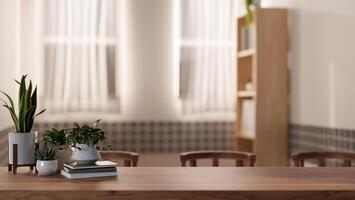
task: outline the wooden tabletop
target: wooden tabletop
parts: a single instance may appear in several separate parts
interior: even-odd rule
[[[23,169],[16,175],[7,172],[7,168],[0,168],[0,199],[15,199],[22,198],[38,200],[39,196],[51,199],[94,199],[134,199],[145,199],[149,198],[156,199],[234,199],[239,196],[249,199],[261,199],[268,197],[267,199],[302,199],[306,197],[311,197],[335,199],[355,199],[355,168],[263,168],[259,167],[251,168],[221,167],[143,167],[129,168],[118,168],[119,172],[119,177],[81,180],[69,180],[58,175],[52,176],[36,176]]]

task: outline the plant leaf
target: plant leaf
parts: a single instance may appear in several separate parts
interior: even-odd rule
[[[245,18],[247,26],[248,25],[250,25],[253,21],[253,15],[250,7],[253,3],[252,0],[245,0],[246,12]]]
[[[23,102],[25,101],[23,99],[26,97],[23,95],[21,95],[21,100],[19,101],[23,103],[21,103],[20,102],[19,109],[19,115],[18,119],[19,127],[20,132],[24,132],[25,130],[24,131],[25,127],[25,104]]]
[[[2,91],[0,92],[3,93],[8,99],[10,103],[12,109],[15,110],[14,105],[14,103],[11,97],[6,93]]]
[[[11,107],[6,104],[7,105],[2,105],[8,109],[13,121],[17,132],[19,131],[18,120],[17,116],[16,116],[15,112]]]
[[[27,91],[26,89],[26,110],[27,110],[34,105],[31,104],[32,85],[32,81],[30,81],[29,86]]]
[[[37,86],[36,86],[33,93],[31,97],[32,106],[38,105],[37,104]]]
[[[93,128],[97,128],[96,127],[99,123],[101,120],[102,119],[99,119],[97,120],[93,123],[92,123],[91,127]]]
[[[26,91],[26,84],[25,80],[27,75],[23,75],[21,79],[19,92],[19,96],[18,101],[19,99],[18,105],[19,103],[18,107],[20,108],[22,103],[22,95],[25,95]]]
[[[34,116],[34,118],[41,114],[42,114],[47,110],[45,109],[44,109],[38,113]]]
[[[25,116],[25,128],[24,126],[25,132],[30,132],[32,128],[33,123],[32,123],[34,116],[33,118],[36,108],[36,106],[32,106],[31,108],[26,111]]]
[[[14,81],[19,85],[18,96],[18,115],[16,115],[14,102],[10,96],[1,90],[0,92],[5,95],[8,101],[0,99],[0,101],[4,102],[4,106],[8,109],[13,120],[17,132],[30,132],[32,128],[34,121],[35,117],[46,111],[44,109],[36,115],[37,103],[37,86],[33,89],[33,84],[31,80],[29,82],[28,89],[26,86],[26,80],[27,74],[22,76],[20,81],[16,80]]]

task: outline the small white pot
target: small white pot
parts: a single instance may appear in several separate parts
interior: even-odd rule
[[[8,140],[9,148],[8,146],[9,152],[8,156],[9,160],[9,164],[13,164],[13,144],[17,144],[17,165],[35,164],[35,143],[37,136],[37,132],[25,133],[13,133],[13,132],[8,134]]]
[[[36,164],[36,168],[38,172],[38,175],[50,175],[56,172],[58,168],[58,164],[57,160],[37,160]]]
[[[252,82],[248,82],[247,84],[246,82],[245,89],[249,91],[252,90],[253,90],[253,83]]]
[[[77,148],[73,148],[73,153],[71,159],[78,164],[92,164],[94,163],[101,158],[99,153],[96,149],[95,145],[79,144],[76,145]],[[81,149],[78,149],[79,147]]]

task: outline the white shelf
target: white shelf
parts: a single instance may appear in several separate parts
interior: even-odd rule
[[[243,50],[238,52],[237,56],[239,57],[237,58],[242,58],[252,56],[255,54],[255,49],[250,49],[246,50]]]
[[[251,98],[255,97],[255,93],[256,95],[255,91],[249,90],[251,91],[246,90],[244,91],[238,91],[237,94],[238,98]]]

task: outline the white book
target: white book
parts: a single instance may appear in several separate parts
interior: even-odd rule
[[[94,163],[96,164],[88,165],[81,165],[74,162],[75,163],[65,163],[64,166],[69,168],[72,169],[89,169],[98,168],[113,167],[117,166],[117,163],[109,161],[98,161],[96,162]]]
[[[242,102],[242,110],[243,110],[242,114],[241,129],[244,135],[245,134],[247,135],[245,136],[254,137],[255,135],[255,104],[254,100],[246,100]]]
[[[74,173],[70,174],[63,170],[61,170],[61,175],[62,175],[69,179],[79,179],[90,178],[107,177],[111,177],[116,176],[119,174],[116,172],[106,172],[88,173]]]

